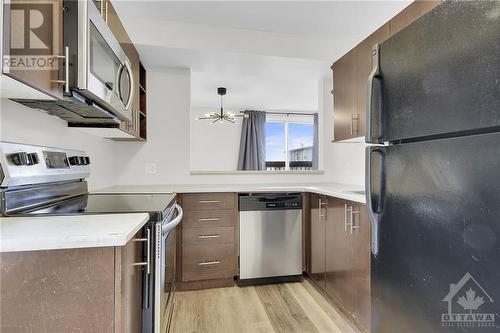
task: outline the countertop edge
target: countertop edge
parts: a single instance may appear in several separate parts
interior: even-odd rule
[[[93,235],[73,236],[62,237],[59,235],[54,235],[54,237],[46,237],[40,238],[34,243],[20,237],[11,238],[7,240],[0,238],[0,253],[24,252],[33,251],[56,250],[91,248],[106,247],[120,247],[126,245],[133,237],[149,220],[149,214],[145,213],[132,213],[130,214],[112,214],[114,218],[117,215],[137,215],[138,222],[126,230],[113,234],[106,234],[98,236]],[[58,218],[66,218],[71,219],[72,216],[58,216]],[[105,218],[108,214],[93,215]],[[2,219],[16,219],[16,217],[5,217]],[[38,219],[41,217],[33,217],[33,219]]]
[[[166,185],[165,189],[155,188],[152,187],[144,190],[136,189],[131,189],[135,185],[127,186],[116,186],[97,190],[95,193],[104,194],[115,194],[119,193],[126,194],[164,194],[171,193],[175,194],[227,192],[232,193],[267,193],[289,191],[311,193],[329,196],[352,201],[366,205],[366,199],[364,195],[353,193],[347,190],[342,190],[341,187],[359,187],[355,185],[339,184],[339,189],[333,189],[327,188],[336,185],[317,185],[311,186],[291,185],[261,186],[263,187],[241,184],[237,185],[225,184],[216,184],[212,185],[208,184],[201,187],[194,185]],[[142,186],[140,188],[146,188]]]

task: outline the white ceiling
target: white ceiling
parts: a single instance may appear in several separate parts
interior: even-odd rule
[[[117,9],[122,16],[136,17],[234,28],[291,34],[329,36],[334,40],[336,36],[351,36],[356,39],[361,35],[366,35],[366,29],[372,29],[381,25],[411,2],[407,0],[389,1],[247,1],[140,1],[140,6],[137,5],[137,1],[121,1]]]
[[[332,75],[329,65],[409,4],[410,1],[200,1],[144,1],[114,0],[113,3],[138,51],[146,67],[167,66],[190,68],[192,73],[191,106],[215,107],[220,103],[216,91],[217,85],[229,88],[226,98],[226,107],[271,110],[318,110],[318,82]]]
[[[202,107],[218,107],[220,103],[219,97],[216,93],[216,88],[220,86],[227,87],[228,92],[225,98],[225,107],[240,109],[281,110],[317,110],[318,104],[318,81],[329,77],[331,73],[328,63],[322,61],[239,54],[157,47],[153,46],[139,45],[138,48],[143,61],[150,66],[161,66],[168,62],[169,66],[191,68],[191,102],[193,106]]]

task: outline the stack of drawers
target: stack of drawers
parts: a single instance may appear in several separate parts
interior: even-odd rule
[[[186,282],[219,279],[232,279],[236,274],[235,230],[236,210],[236,195],[232,193],[205,193],[201,194],[182,194],[182,204],[184,211],[184,216],[182,224],[182,281]]]

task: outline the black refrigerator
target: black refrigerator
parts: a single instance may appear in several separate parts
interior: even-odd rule
[[[500,331],[500,1],[451,1],[444,2],[400,32],[372,49],[372,72],[369,79],[367,110],[366,142],[371,143],[366,150],[366,177],[367,203],[372,227],[372,333],[409,332],[489,332]]]

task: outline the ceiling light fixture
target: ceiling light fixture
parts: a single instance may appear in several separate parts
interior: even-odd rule
[[[220,113],[216,112],[214,112],[208,113],[203,116],[195,118],[198,120],[211,120],[211,124],[221,121],[220,122],[226,121],[234,124],[236,118],[244,117],[248,117],[245,115],[235,115],[234,113],[228,112],[224,112],[223,103],[223,96],[226,94],[227,90],[225,87],[218,87],[217,90],[217,94],[221,96],[221,102]]]

